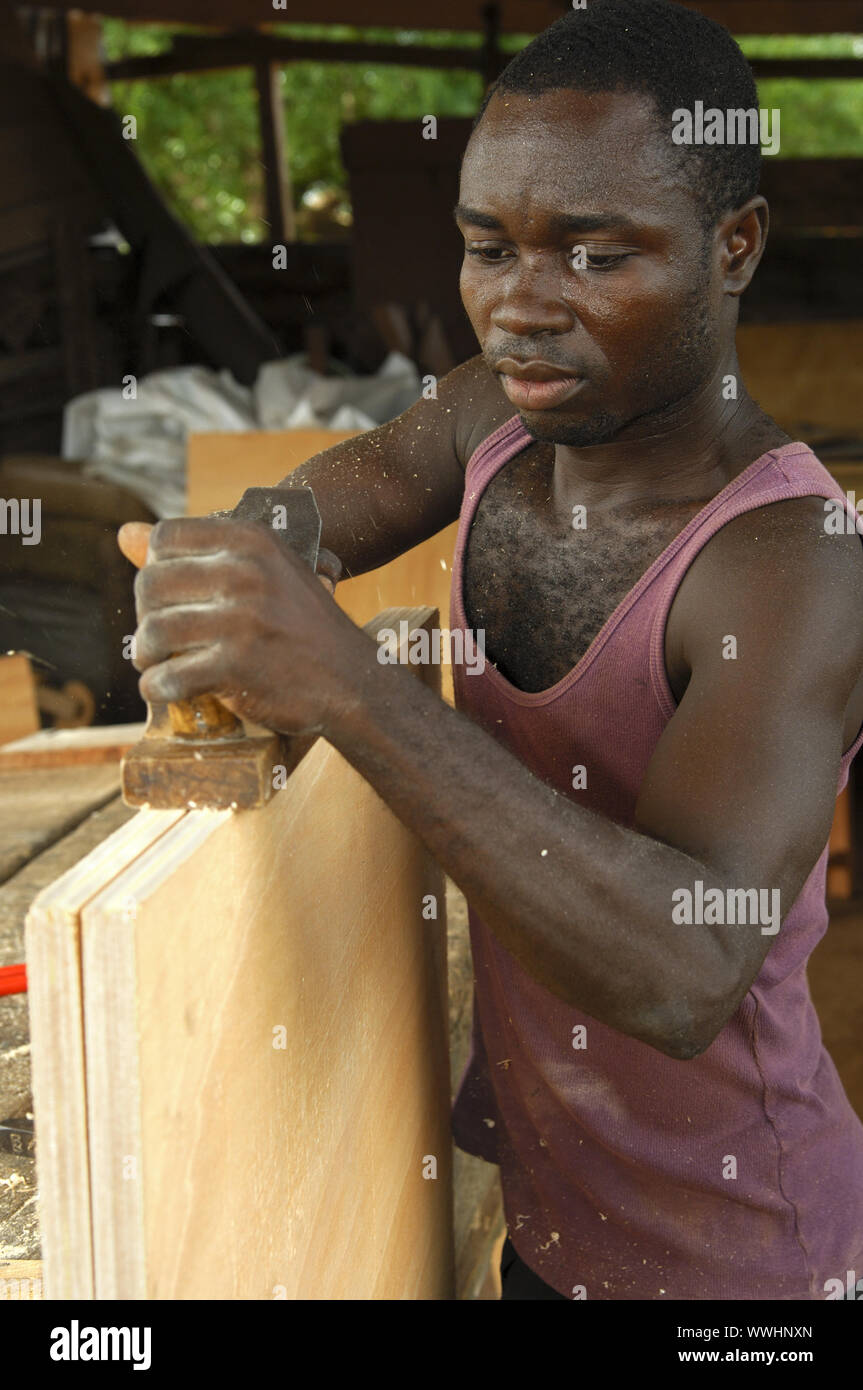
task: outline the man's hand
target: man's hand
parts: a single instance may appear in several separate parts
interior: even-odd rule
[[[318,583],[305,565],[271,529],[261,524],[211,518],[165,520],[152,528],[134,522],[122,528],[118,539],[123,554],[141,567],[135,587],[138,622],[135,665],[141,672],[141,697],[151,702],[172,702],[211,692],[238,715],[283,733],[324,732],[338,711],[355,703],[352,680],[375,659],[375,646],[330,600],[342,566],[328,550],[319,552]]]
[[[118,531],[118,545],[122,553],[139,569],[146,563],[150,536],[154,526],[145,523],[133,522],[124,524]],[[321,548],[318,555],[317,566],[317,574],[330,593],[334,593],[336,585],[342,577],[343,567],[340,560],[329,550]],[[219,517],[230,517],[228,512],[212,514]]]
[[[118,544],[121,551],[127,559],[139,569],[146,563],[150,532],[154,529],[151,525],[138,522],[130,522],[122,526],[118,532]]]

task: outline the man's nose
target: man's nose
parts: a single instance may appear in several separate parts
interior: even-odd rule
[[[559,274],[550,269],[524,266],[514,270],[506,278],[507,282],[493,306],[490,317],[493,326],[509,336],[528,339],[532,336],[547,333],[561,334],[572,330],[577,320],[573,307],[562,300]]]

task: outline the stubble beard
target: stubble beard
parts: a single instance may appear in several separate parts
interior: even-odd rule
[[[524,428],[535,440],[579,448],[585,448],[613,442],[625,428],[638,421],[659,421],[669,409],[694,392],[709,378],[716,360],[718,330],[710,315],[709,301],[710,269],[706,263],[681,310],[678,330],[670,336],[645,366],[642,375],[650,375],[650,406],[631,414],[610,412],[599,409],[580,421],[555,420],[551,411],[544,415],[519,413]],[[652,369],[658,361],[659,371],[655,376]]]

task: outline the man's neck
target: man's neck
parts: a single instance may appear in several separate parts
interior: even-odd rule
[[[677,403],[660,417],[638,422],[609,443],[585,448],[555,445],[555,492],[561,501],[577,500],[586,505],[615,507],[639,500],[710,497],[723,488],[764,450],[788,439],[742,388],[736,357],[691,397]],[[739,398],[735,400],[724,400],[722,382],[731,375],[738,381]]]

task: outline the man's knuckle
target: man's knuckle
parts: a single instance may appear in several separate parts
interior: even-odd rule
[[[143,654],[150,656],[160,651],[164,647],[165,633],[165,623],[162,615],[155,613],[150,613],[145,615],[138,627],[136,644],[139,656]]]
[[[226,556],[222,566],[223,578],[226,589],[226,597],[230,598],[233,594],[244,593],[254,589],[259,582],[259,567],[255,562],[254,558],[241,553],[229,552]]]
[[[136,602],[140,612],[152,603],[155,595],[154,566],[146,566],[137,572],[134,584],[134,593]]]
[[[176,531],[176,520],[169,519],[157,522],[154,526],[150,535],[148,551],[150,557],[154,557],[162,550],[167,548],[173,541]]]

